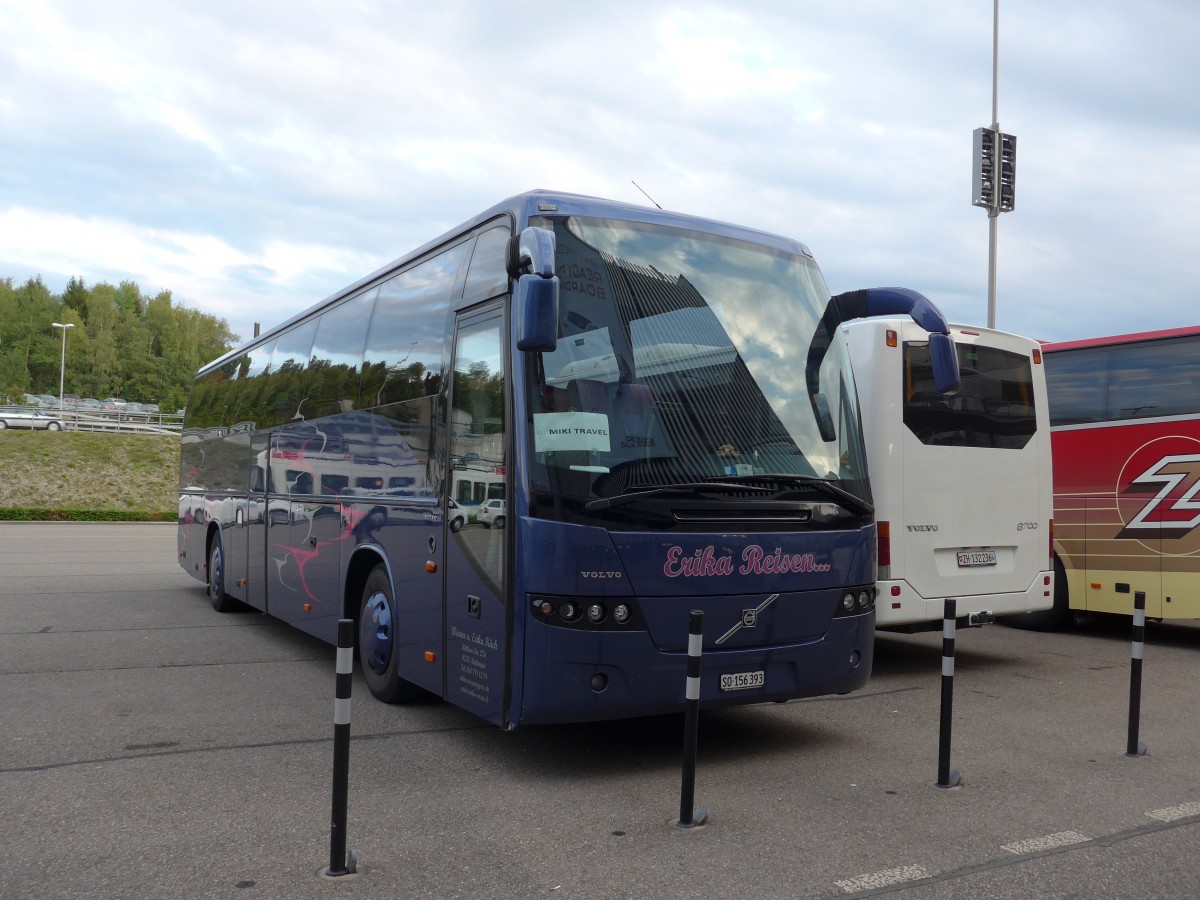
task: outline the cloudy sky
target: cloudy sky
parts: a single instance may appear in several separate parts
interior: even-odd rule
[[[87,282],[135,280],[148,294],[169,288],[177,303],[222,316],[239,335],[277,323],[511,194],[542,187],[648,204],[635,182],[664,207],[782,233],[810,245],[833,292],[881,284],[912,287],[930,296],[955,322],[987,323],[988,226],[986,212],[970,205],[972,130],[991,121],[993,0],[693,0],[678,4],[653,0],[439,0],[332,0],[325,2],[246,0],[0,0],[0,277],[40,277],[56,292],[74,275]],[[997,327],[1052,341],[1195,324],[1200,247],[1200,5],[1193,0],[1000,0],[999,122],[1018,139],[1016,209],[999,220]]]

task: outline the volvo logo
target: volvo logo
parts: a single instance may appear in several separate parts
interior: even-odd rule
[[[718,645],[722,644],[742,628],[754,628],[757,624],[759,615],[778,598],[779,594],[775,593],[766,598],[759,606],[755,608],[742,610],[741,620],[714,642]]]

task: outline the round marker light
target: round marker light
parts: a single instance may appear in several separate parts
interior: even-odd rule
[[[561,604],[558,611],[561,618],[568,622],[573,621],[579,617],[579,609],[575,603],[568,601]]]
[[[854,595],[850,593],[846,593],[843,597],[841,601],[843,608],[847,611],[852,611],[855,607],[855,599]]]
[[[624,604],[620,604],[613,610],[613,619],[619,624],[624,624],[629,621],[631,613],[630,608]]]
[[[549,601],[543,601],[540,605],[540,610],[543,615],[548,615],[553,612],[553,604]]]
[[[868,608],[870,601],[870,596],[868,592],[864,590],[859,593],[858,598],[858,604],[860,608],[864,609]]]
[[[601,604],[595,603],[587,606],[587,616],[590,622],[594,624],[602,622],[606,616],[606,608]]]

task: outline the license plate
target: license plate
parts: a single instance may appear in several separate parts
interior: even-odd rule
[[[765,683],[765,672],[761,671],[721,674],[720,679],[720,690],[725,691],[733,691],[763,687]]]
[[[976,550],[974,551],[959,551],[957,554],[957,563],[959,567],[993,566],[998,564],[995,550]]]

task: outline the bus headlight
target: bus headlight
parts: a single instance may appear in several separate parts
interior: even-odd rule
[[[851,587],[843,590],[834,609],[834,618],[840,617],[861,616],[873,612],[875,608],[876,588],[875,584],[865,584]]]
[[[554,627],[587,630],[618,630],[627,633],[646,629],[646,625],[634,597],[608,597],[602,598],[533,594],[529,597],[531,614],[535,620]]]

